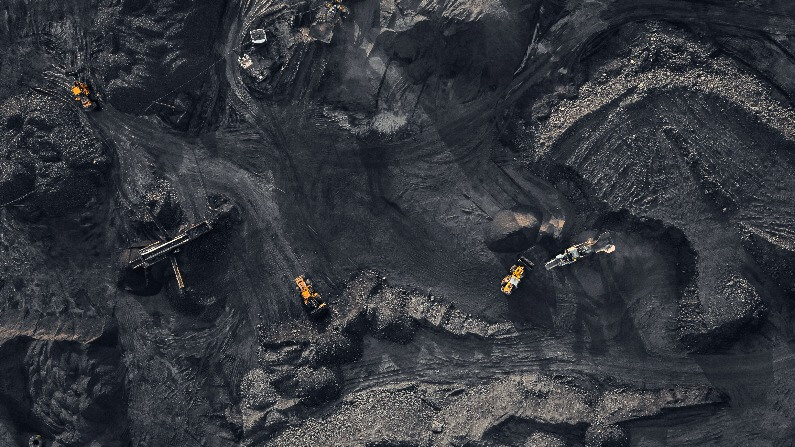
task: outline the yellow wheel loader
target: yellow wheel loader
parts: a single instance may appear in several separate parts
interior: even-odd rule
[[[310,280],[302,275],[295,278],[295,283],[302,297],[304,309],[308,312],[311,317],[317,319],[321,318],[328,314],[329,306],[313,288]]]
[[[501,280],[501,290],[505,295],[509,295],[518,287],[520,282],[527,272],[534,267],[534,264],[529,260],[523,256],[510,268],[509,274]]]
[[[86,110],[93,110],[96,106],[96,102],[91,100],[91,93],[87,84],[83,82],[78,81],[74,81],[71,91],[74,97],[74,100],[80,102],[83,109]]]

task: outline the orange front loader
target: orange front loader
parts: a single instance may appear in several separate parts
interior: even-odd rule
[[[302,275],[295,278],[295,282],[303,300],[303,306],[312,318],[320,318],[326,315],[329,310],[329,306],[313,288],[310,280]]]

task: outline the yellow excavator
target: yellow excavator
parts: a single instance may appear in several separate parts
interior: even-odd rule
[[[501,290],[506,295],[510,295],[518,285],[528,270],[532,269],[535,265],[531,261],[523,256],[521,256],[517,262],[510,269],[509,273],[501,282]]]
[[[80,102],[83,109],[86,110],[93,110],[96,106],[96,102],[91,100],[91,93],[89,88],[87,84],[83,82],[79,81],[74,81],[71,91],[74,97],[74,100]]]
[[[311,281],[302,275],[295,278],[295,283],[300,293],[303,300],[303,306],[312,318],[318,319],[324,317],[329,312],[329,307],[325,301],[321,298],[320,294],[313,289]]]

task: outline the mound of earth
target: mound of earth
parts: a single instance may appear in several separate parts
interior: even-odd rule
[[[514,210],[501,210],[493,216],[493,220],[487,226],[485,232],[485,241],[487,246],[492,250],[496,252],[520,252],[529,248],[535,243],[539,232],[540,224],[538,215],[531,210],[519,208]]]
[[[115,334],[109,332],[106,337],[89,344],[60,341],[38,340],[16,338],[0,342],[0,354],[5,359],[0,386],[0,396],[6,409],[14,414],[12,420],[36,420],[41,424],[39,430],[52,445],[73,446],[97,444],[121,445],[125,442],[127,422],[127,402],[123,395],[124,369],[120,364],[121,354],[114,340]],[[17,436],[4,438],[0,429],[0,440],[7,445],[19,445]]]

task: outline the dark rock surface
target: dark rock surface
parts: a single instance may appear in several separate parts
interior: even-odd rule
[[[4,203],[12,204],[30,192],[34,189],[34,177],[22,164],[11,161],[4,160],[0,166],[0,188],[3,192],[3,196],[0,199]]]
[[[321,418],[310,418],[302,426],[286,430],[269,443],[275,446],[355,445],[404,445],[411,446],[428,445],[429,434],[431,430],[431,419],[435,409],[417,391],[415,386],[408,385],[384,389],[379,389],[351,395],[335,406],[331,413]]]
[[[795,142],[795,3],[783,0],[705,2],[694,0],[358,1],[120,0],[9,0],[0,5],[0,302],[0,446],[24,445],[37,433],[47,446],[474,446],[721,446],[788,445],[795,432],[793,329],[795,322],[795,196],[793,146]],[[141,249],[207,220],[213,230],[172,253],[186,287],[180,291],[170,260],[132,272],[128,262]],[[542,264],[571,245],[609,230],[617,250],[547,272]],[[328,319],[313,321],[303,312],[294,279],[307,274],[332,309]],[[499,292],[499,283],[520,254],[537,263],[509,298]],[[68,90],[74,80],[87,82],[100,107],[86,113]],[[253,28],[264,28],[268,42],[254,45],[247,36]]]
[[[535,432],[534,428],[571,436],[568,442],[584,442],[589,446],[627,445],[627,434],[616,424],[626,423],[638,418],[650,417],[667,410],[720,403],[721,399],[713,390],[706,388],[655,390],[635,390],[626,387],[598,386],[590,378],[548,377],[536,375],[524,375],[511,377],[468,390],[461,397],[439,412],[437,417],[445,428],[437,441],[438,445],[463,445],[469,440],[490,440],[509,445],[521,445],[527,436]]]
[[[120,2],[112,1],[99,1],[92,19],[94,27],[90,32],[102,40],[96,59],[91,64],[103,86],[108,102],[121,111],[136,113],[147,111],[164,111],[171,114],[176,110],[187,116],[175,123],[179,126],[187,126],[196,108],[205,101],[214,102],[214,98],[202,98],[191,90],[200,90],[206,79],[200,79],[186,85],[197,73],[212,71],[212,65],[218,57],[213,48],[220,33],[227,1],[198,1],[188,3],[176,0],[170,1],[125,0]],[[168,96],[168,93],[181,88],[182,96]],[[151,105],[153,100],[167,105]]]
[[[103,339],[88,344],[60,341],[24,341],[18,338],[3,342],[0,347],[4,359],[9,361],[4,368],[2,386],[0,395],[8,412],[5,420],[16,424],[22,431],[32,428],[24,421],[37,421],[36,431],[44,434],[53,445],[90,445],[94,443],[113,445],[123,444],[129,436],[127,432],[127,403],[124,390],[124,368],[121,362],[121,351],[113,343],[112,334]],[[7,445],[16,445],[16,430],[11,429],[5,433]]]
[[[787,204],[795,200],[791,187],[778,184],[786,164],[791,145],[791,111],[781,105],[778,95],[709,45],[663,24],[629,25],[614,38],[616,43],[594,58],[588,82],[581,87],[578,99],[563,100],[540,127],[538,156],[551,158],[575,170],[587,184],[588,194],[615,210],[626,209],[634,214],[654,218],[682,229],[698,255],[691,296],[682,300],[682,337],[695,346],[711,343],[712,336],[725,338],[760,318],[765,309],[757,290],[742,271],[753,261],[740,240],[743,234],[757,234],[783,248],[791,245],[787,231],[780,231],[792,218]],[[761,208],[772,202],[780,202],[773,212]],[[615,53],[628,51],[630,56],[619,60]],[[780,187],[782,194],[766,196]],[[593,122],[604,123],[597,130],[592,127]]]
[[[26,93],[5,100],[0,107],[0,156],[3,160],[1,178],[3,188],[0,197],[1,203],[30,204],[29,211],[43,213],[49,216],[59,216],[82,207],[95,206],[94,202],[101,200],[106,186],[105,178],[110,168],[110,160],[106,148],[81,112],[64,100],[37,93]]]

